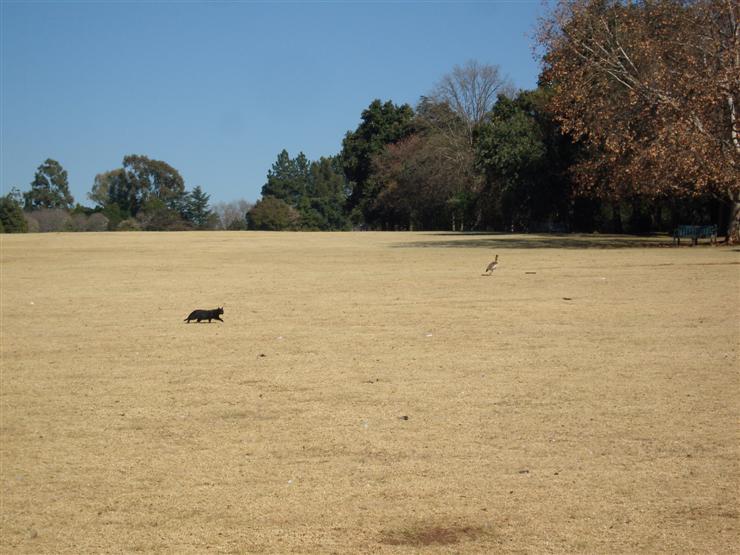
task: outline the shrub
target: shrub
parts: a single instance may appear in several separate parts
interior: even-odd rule
[[[23,213],[27,226],[28,232],[32,233],[36,233],[40,232],[40,226],[38,220],[32,216],[29,212],[25,212]]]
[[[88,218],[87,223],[87,231],[100,232],[108,230],[109,219],[101,213],[94,213]]]
[[[71,215],[70,220],[68,227],[70,231],[82,232],[87,230],[87,224],[88,218],[85,214],[77,212]]]
[[[248,228],[255,230],[279,230],[294,229],[300,220],[300,215],[297,211],[282,200],[270,196],[266,196],[261,200],[248,212],[247,217]]]
[[[132,218],[128,218],[120,222],[117,227],[117,231],[140,231],[142,228],[140,224],[137,220]]]
[[[69,214],[66,210],[58,208],[46,209],[35,210],[31,212],[31,216],[39,223],[39,232],[58,232],[70,230],[72,221]]]

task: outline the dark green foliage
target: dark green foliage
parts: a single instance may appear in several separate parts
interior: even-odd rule
[[[27,223],[21,205],[12,193],[0,198],[0,232],[5,233],[24,233],[28,231]]]
[[[338,171],[336,158],[326,158],[322,157],[319,161],[311,163],[309,179],[306,194],[299,205],[298,209],[302,217],[302,227],[307,229],[330,230],[342,230],[348,227],[348,221],[344,214],[344,208],[346,201],[346,181],[342,173]]]
[[[25,202],[25,210],[62,208],[67,210],[73,206],[74,200],[69,190],[67,173],[58,161],[48,158],[43,164],[38,167],[31,185],[31,190],[24,194]]]
[[[147,199],[136,215],[136,219],[144,230],[149,231],[181,230],[190,229],[190,225],[182,219],[179,211],[170,207],[166,202],[159,198],[153,197]]]
[[[344,173],[349,182],[348,212],[365,215],[370,213],[370,206],[380,190],[377,183],[372,180],[373,168],[373,158],[381,152],[386,145],[395,143],[411,135],[414,130],[413,122],[414,118],[413,109],[408,105],[397,106],[391,100],[384,103],[376,99],[370,105],[361,115],[362,120],[357,129],[346,134],[342,144],[341,159]]]
[[[193,191],[187,194],[184,203],[184,208],[182,215],[186,221],[190,222],[196,229],[207,229],[213,226],[213,219],[214,215],[209,206],[209,195],[203,192],[200,186],[196,186]]]
[[[292,229],[296,228],[301,217],[295,209],[282,200],[274,197],[267,196],[258,201],[252,209],[248,212],[247,217],[248,228],[251,230],[261,230],[276,231]]]
[[[130,214],[121,210],[117,203],[107,203],[101,211],[101,212],[108,220],[108,230],[116,230],[121,222],[126,219],[130,218]]]
[[[208,217],[207,194],[203,205],[203,192],[199,189],[198,198],[194,200],[186,193],[183,179],[177,170],[165,162],[151,159],[141,155],[129,155],[123,158],[123,167],[97,175],[91,191],[88,195],[108,219],[110,229],[119,229],[122,221],[136,217],[142,229],[151,230],[176,229],[187,229],[192,227],[184,221],[191,214],[200,221]],[[128,222],[125,227],[129,229],[137,227]]]
[[[485,185],[481,195],[482,208],[487,222],[495,228],[537,231],[566,228],[570,218],[571,182],[567,171],[575,151],[571,141],[564,137],[546,110],[547,91],[539,90],[522,92],[513,99],[500,96],[487,122],[479,127],[476,134],[476,163],[485,175]]]
[[[297,206],[306,194],[309,185],[310,175],[310,165],[305,155],[301,152],[295,159],[291,159],[287,150],[282,150],[278,156],[277,160],[269,171],[267,177],[267,182],[262,189],[262,197],[270,196],[282,200],[292,206]]]
[[[185,193],[184,182],[178,171],[164,161],[152,160],[145,156],[137,155],[129,155],[123,158],[123,168],[102,174],[99,186],[97,177],[91,195],[96,201],[104,197],[104,192],[107,187],[108,199],[104,204],[115,203],[123,213],[136,216],[146,202],[152,198],[160,200],[170,209],[179,213],[181,209]]]
[[[280,200],[293,209],[299,215],[299,221],[291,223],[289,227],[311,230],[347,229],[348,223],[343,211],[346,200],[346,182],[342,173],[337,170],[338,163],[335,158],[322,158],[317,162],[309,162],[302,152],[293,160],[287,151],[283,149],[269,172],[267,181],[262,190],[262,197]],[[273,211],[276,205],[271,201],[267,206],[261,206],[257,212],[258,216],[268,208]],[[284,223],[273,222],[269,225],[279,225],[285,227]],[[249,229],[255,229],[251,224]]]

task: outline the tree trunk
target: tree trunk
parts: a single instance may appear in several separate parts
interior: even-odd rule
[[[726,242],[730,244],[740,243],[740,192],[736,191],[734,192],[730,191],[730,216],[727,228]]]
[[[621,215],[621,205],[618,203],[612,203],[612,233],[619,234],[623,233],[623,229]]]

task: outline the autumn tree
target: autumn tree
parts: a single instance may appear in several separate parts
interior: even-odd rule
[[[401,141],[386,146],[383,151],[374,157],[374,175],[380,188],[371,208],[385,229],[465,229],[478,181],[474,162],[473,151],[460,133],[444,133],[439,129],[452,127],[463,128],[462,121],[444,105],[422,100],[418,108],[415,123],[417,132]]]
[[[561,0],[540,27],[538,37],[544,52],[544,79],[555,89],[550,107],[565,130],[589,147],[589,154],[574,170],[582,189],[618,199],[635,194],[650,197],[695,197],[714,195],[725,199],[732,207],[727,239],[738,239],[740,228],[740,121],[737,116],[740,99],[740,8],[736,0],[676,0],[623,2],[619,0]]]

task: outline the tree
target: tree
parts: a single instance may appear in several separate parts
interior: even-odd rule
[[[333,230],[339,230],[348,228],[348,221],[344,213],[344,207],[346,203],[346,181],[342,172],[338,168],[337,158],[331,157],[322,157],[317,161],[311,162],[306,194],[298,207],[302,219],[301,226],[308,229]]]
[[[267,196],[258,201],[252,209],[248,212],[247,216],[248,228],[254,230],[262,230],[277,231],[295,228],[299,222],[300,216],[295,209],[282,200],[274,197]]]
[[[125,180],[125,171],[121,168],[113,170],[96,175],[92,189],[87,197],[100,207],[105,207],[111,204],[111,191],[124,190],[126,185],[122,182]]]
[[[266,184],[262,187],[262,197],[281,200],[300,215],[299,227],[305,229],[327,230],[332,229],[345,229],[348,224],[343,212],[346,199],[346,181],[335,158],[322,158],[316,162],[310,162],[302,152],[293,160],[286,150],[282,150],[268,173]],[[268,207],[273,210],[275,205],[270,201],[266,206],[260,207],[256,214],[262,214]]]
[[[141,155],[129,155],[124,158],[121,173],[111,171],[105,179],[108,189],[108,202],[117,204],[122,211],[132,216],[136,216],[145,203],[151,198],[158,199],[169,209],[177,213],[181,211],[185,193],[184,181],[177,170],[163,161],[153,160]],[[92,194],[98,195],[98,191],[94,190]]]
[[[209,195],[203,192],[200,186],[196,186],[186,197],[184,204],[184,210],[183,217],[194,225],[198,229],[205,229],[212,227],[214,214],[209,207]]]
[[[696,197],[709,194],[726,198],[731,208],[728,240],[740,238],[740,123],[737,116],[740,97],[740,8],[735,0],[676,0],[623,2],[619,0],[561,0],[539,29],[538,40],[544,51],[544,78],[554,89],[551,107],[564,129],[590,148],[589,157],[575,167],[575,174],[582,189],[618,199],[632,195],[682,197]]]
[[[217,224],[220,229],[233,230],[243,230],[247,229],[246,215],[252,208],[253,204],[243,199],[239,199],[228,203],[221,202],[214,205],[214,210],[217,220]]]
[[[391,100],[384,103],[376,99],[362,112],[361,121],[356,130],[347,133],[342,144],[341,159],[344,172],[348,182],[348,211],[354,211],[354,219],[364,218],[366,222],[372,224],[374,217],[370,210],[374,200],[379,192],[379,186],[373,179],[373,157],[381,152],[386,145],[395,143],[411,135],[414,130],[413,125],[414,111],[408,104],[397,106]]]
[[[67,172],[57,160],[48,159],[38,167],[31,185],[31,190],[24,194],[26,210],[33,210],[46,208],[50,209],[59,208],[69,209],[73,206],[74,200],[69,190]]]
[[[310,164],[305,156],[301,151],[295,159],[291,159],[287,150],[282,150],[278,156],[277,160],[268,172],[266,184],[262,187],[262,197],[270,196],[282,200],[292,206],[297,206],[307,191],[310,174]]]
[[[450,109],[464,124],[469,145],[473,145],[474,129],[484,121],[500,94],[510,91],[511,87],[507,79],[502,76],[498,66],[483,64],[470,60],[463,66],[454,66],[452,71],[441,78],[431,95],[431,99],[438,104],[446,104]]]
[[[139,222],[142,228],[147,231],[187,230],[191,228],[188,224],[182,220],[180,213],[166,204],[162,199],[153,196],[147,199],[138,211],[135,220]]]
[[[466,215],[471,204],[470,199],[466,196],[467,184],[473,179],[472,174],[475,170],[470,157],[449,156],[449,145],[443,135],[433,132],[419,132],[404,140],[386,147],[384,151],[375,158],[375,169],[378,182],[383,184],[372,208],[386,229],[404,228],[413,229],[464,229]]]
[[[547,227],[568,225],[571,216],[572,186],[569,170],[578,149],[569,136],[564,135],[547,108],[550,92],[542,87],[531,91],[521,91],[514,99],[500,96],[487,121],[478,128],[476,139],[476,163],[485,174],[485,185],[481,200],[487,204],[486,218],[498,228],[539,230]]]
[[[24,216],[22,207],[11,191],[7,196],[0,197],[0,232],[5,233],[24,233],[28,231],[28,227],[27,222]]]

